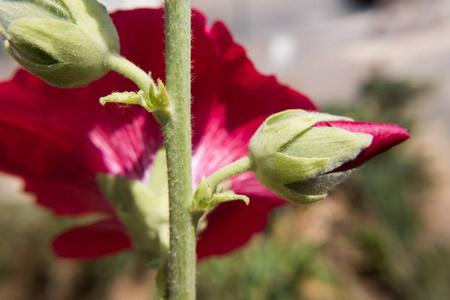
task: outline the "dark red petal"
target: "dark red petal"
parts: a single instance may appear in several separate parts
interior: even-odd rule
[[[317,107],[305,96],[278,82],[274,76],[268,76],[260,74],[246,55],[244,48],[234,42],[230,33],[226,27],[222,22],[216,22],[212,27],[210,31],[210,35],[221,58],[221,63],[218,102],[226,106],[226,125],[229,130],[233,130],[248,122],[259,118],[264,119],[270,115],[283,110],[290,109],[294,109],[317,110]]]
[[[263,198],[252,197],[248,207],[243,201],[234,201],[222,204],[217,207],[208,215],[207,220],[208,224],[206,230],[200,234],[197,244],[197,255],[199,259],[214,255],[224,255],[245,245],[255,233],[262,231],[266,227],[269,212],[276,207],[285,203],[285,201],[279,199],[275,201],[271,198],[267,199]]]
[[[95,181],[84,180],[81,178],[78,180],[65,180],[52,177],[32,178],[32,179],[25,177],[24,179],[27,185],[26,190],[31,191],[37,196],[37,203],[50,209],[58,215],[71,216],[82,215],[99,212],[107,213],[111,215],[115,215],[114,209],[103,196]]]
[[[118,11],[112,14],[111,17],[117,29],[120,38],[121,48],[121,55],[125,57],[147,72],[151,70],[153,79],[159,78],[165,80],[164,38],[164,13],[163,9],[136,9],[129,11]],[[135,85],[130,81],[126,79],[130,84],[129,90],[136,90]]]
[[[372,158],[409,138],[409,134],[408,130],[394,124],[361,122],[341,121],[334,121],[332,122],[321,122],[314,125],[314,127],[338,127],[352,132],[369,134],[373,136],[373,140],[370,146],[364,150],[352,161],[346,163],[333,171],[334,172],[340,172],[356,168],[360,166]]]
[[[122,225],[116,221],[112,220],[104,220],[88,225],[74,228],[63,233],[55,238],[53,242],[53,247],[56,254],[60,257],[64,258],[87,259],[95,258],[123,251],[131,248],[131,242]]]
[[[112,73],[84,88],[74,89],[60,89],[49,86],[41,80],[25,71],[19,70],[12,81],[0,83],[0,104],[2,108],[0,115],[0,170],[23,176],[26,182],[26,190],[36,194],[39,203],[51,208],[58,214],[83,214],[95,211],[111,212],[111,208],[100,194],[96,185],[95,176],[99,171],[126,176],[135,179],[142,178],[152,162],[152,156],[161,144],[161,133],[154,119],[143,109],[136,107],[124,108],[113,105],[101,106],[97,99],[114,91],[136,90],[135,84],[121,75]],[[163,34],[161,11],[145,10],[136,13],[140,18],[134,18],[134,12],[119,13],[117,18],[113,16],[122,36],[123,49],[130,49],[139,51],[128,51],[129,56],[151,57],[144,62],[150,67],[155,65],[163,70],[162,40],[160,49],[155,48],[157,37],[150,35],[154,40],[147,39],[149,43],[142,43],[142,36],[135,35],[135,28],[148,32],[154,31]],[[127,47],[124,42],[129,42],[128,46],[140,43],[147,47]],[[146,18],[153,14],[159,14],[160,18]],[[56,192],[51,195],[52,188]]]

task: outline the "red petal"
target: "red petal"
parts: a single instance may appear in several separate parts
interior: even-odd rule
[[[159,78],[165,80],[164,38],[164,13],[163,9],[138,9],[129,11],[119,11],[110,15],[117,29],[120,38],[121,48],[121,55],[125,57],[147,72],[151,70],[153,79]],[[127,90],[137,90],[132,82],[119,75],[122,80],[126,80],[130,85]]]
[[[268,76],[260,74],[246,55],[244,48],[234,42],[230,33],[226,27],[222,22],[216,22],[212,27],[210,31],[210,36],[221,59],[218,98],[218,104],[226,106],[226,125],[229,130],[234,130],[250,121],[261,118],[261,121],[274,113],[288,109],[294,109],[317,110],[317,107],[305,96],[278,82],[274,76]]]
[[[200,180],[202,176],[208,176],[219,169],[247,155],[248,153],[248,142],[253,134],[259,126],[262,120],[255,120],[244,125],[233,131],[228,130],[225,126],[226,121],[225,116],[226,107],[215,104],[207,119],[208,121],[204,127],[204,131],[200,139],[194,146],[193,161],[192,159],[194,183],[197,184]]]
[[[126,233],[124,227],[119,223],[113,220],[104,220],[92,224],[75,228],[65,232],[55,238],[53,242],[53,247],[56,254],[60,257],[64,258],[87,259],[100,257],[105,255],[114,254],[121,251],[126,250],[131,248],[131,243],[130,239]]]
[[[27,185],[26,189],[33,192],[37,197],[37,203],[47,207],[57,214],[71,216],[82,215],[99,212],[107,213],[111,215],[115,215],[114,210],[106,199],[104,198],[95,181],[90,181],[81,178],[78,180],[70,180],[59,179],[51,177],[35,178],[30,179],[25,177],[25,181]]]
[[[0,104],[2,108],[0,116],[0,170],[23,176],[26,181],[26,190],[37,194],[38,202],[52,208],[59,214],[82,214],[100,210],[110,212],[111,208],[98,191],[95,180],[95,173],[105,172],[127,176],[131,178],[142,178],[150,165],[152,156],[162,143],[159,127],[150,115],[141,108],[135,107],[124,109],[111,104],[102,108],[97,99],[114,91],[135,90],[134,84],[120,75],[112,73],[84,88],[67,90],[51,87],[35,76],[20,70],[11,82],[0,83]],[[123,36],[135,38],[129,45],[142,42],[142,38],[133,34],[135,29],[147,26],[144,30],[163,33],[162,18],[149,18],[155,22],[147,20],[148,15],[162,13],[149,10],[136,13],[142,17],[135,20],[132,12],[122,13],[116,22]],[[152,54],[146,64],[150,65],[163,61],[162,42],[159,50],[154,48],[155,42],[144,43],[148,49],[159,53],[159,59]],[[130,21],[141,21],[130,28]],[[127,49],[140,49],[143,47],[123,47]],[[130,55],[146,56],[131,51]],[[56,192],[51,195],[52,188]]]
[[[408,130],[394,124],[361,122],[341,121],[334,121],[332,122],[321,122],[314,125],[314,127],[338,127],[352,132],[369,134],[373,136],[373,140],[370,146],[364,150],[352,161],[346,163],[332,171],[335,172],[340,172],[356,168],[360,166],[372,158],[409,138],[409,134]]]
[[[194,11],[192,22],[193,33],[192,58],[193,63],[192,78],[192,90],[193,102],[192,106],[193,120],[193,141],[195,145],[203,134],[210,115],[209,111],[224,107],[226,127],[229,131],[233,131],[245,125],[258,119],[260,123],[271,114],[287,109],[298,108],[309,110],[317,110],[316,106],[305,96],[277,82],[274,76],[261,75],[255,68],[242,47],[234,42],[228,30],[223,23],[217,22],[210,29],[205,26],[205,17],[198,12]]]
[[[254,234],[263,230],[266,226],[269,212],[276,207],[285,203],[285,201],[279,199],[275,202],[273,198],[259,198],[253,197],[248,206],[241,201],[235,201],[222,204],[217,207],[208,215],[207,220],[208,224],[206,230],[200,234],[197,244],[197,252],[198,260],[212,255],[224,255],[246,244]]]

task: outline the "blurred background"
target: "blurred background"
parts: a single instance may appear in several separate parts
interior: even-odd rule
[[[450,300],[450,201],[450,0],[231,0],[227,1],[193,0],[193,6],[205,12],[211,23],[218,18],[227,23],[237,41],[244,45],[258,69],[267,74],[276,74],[280,81],[306,93],[326,112],[347,115],[359,120],[397,123],[411,130],[411,140],[367,164],[323,201],[307,206],[288,205],[273,213],[269,226],[245,248],[225,257],[205,260],[198,264],[198,299],[232,299],[371,300]],[[23,193],[20,179],[2,175],[0,181],[0,300],[95,300],[133,300],[150,299],[148,294],[154,294],[154,271],[146,269],[139,257],[131,252],[95,261],[80,262],[56,259],[48,246],[52,236],[69,225],[33,204],[33,195]],[[141,0],[103,0],[110,10],[150,5],[159,6],[161,1]],[[2,49],[0,53],[0,80],[8,79],[17,65]]]

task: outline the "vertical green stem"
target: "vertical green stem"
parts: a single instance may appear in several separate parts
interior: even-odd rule
[[[172,114],[159,119],[164,133],[168,171],[170,222],[170,249],[168,261],[168,285],[169,299],[178,300],[195,300],[195,295],[196,242],[194,225],[191,218],[190,209],[192,194],[191,153],[191,126],[190,103],[191,95],[190,91],[191,81],[191,11],[190,0],[165,0],[166,86],[170,99]]]

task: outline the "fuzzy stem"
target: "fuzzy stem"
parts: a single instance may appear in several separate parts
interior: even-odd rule
[[[165,7],[166,79],[166,88],[169,95],[172,114],[161,117],[157,117],[162,127],[165,141],[168,172],[170,223],[170,248],[168,260],[167,280],[169,299],[174,300],[195,300],[196,244],[195,228],[190,213],[190,207],[193,194],[192,187],[191,154],[191,117],[190,113],[191,61],[191,11],[190,0],[165,0]]]
[[[205,179],[214,192],[219,183],[225,180],[234,176],[252,170],[252,162],[248,156],[245,156],[222,168],[218,170]]]
[[[141,69],[133,63],[116,53],[111,53],[108,57],[105,63],[109,69],[119,73],[123,75],[134,82],[144,93],[148,94],[151,85],[155,85],[151,77],[147,74]]]

